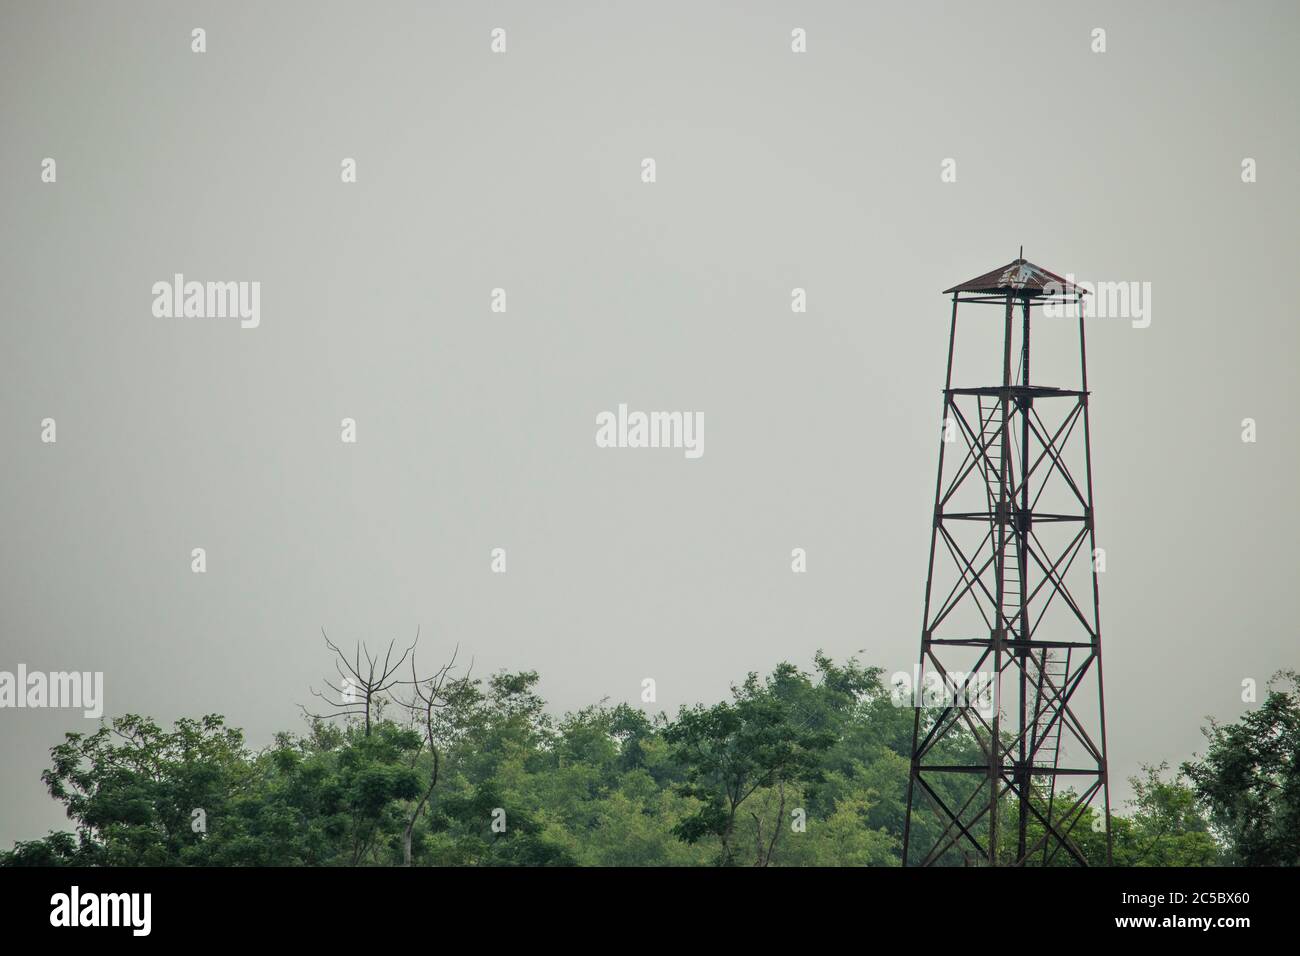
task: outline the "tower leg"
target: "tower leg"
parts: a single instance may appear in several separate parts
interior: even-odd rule
[[[954,350],[958,296],[953,295],[940,439],[939,460],[936,480],[935,503],[923,607],[923,626],[917,674],[917,686],[913,688],[914,723],[906,802],[907,806],[905,821],[901,865],[906,867],[909,862],[912,818],[916,783],[919,773],[920,686],[921,676],[925,670],[925,659],[928,647],[925,629],[929,616],[933,572],[943,488],[944,453],[950,418],[952,414],[950,390]]]

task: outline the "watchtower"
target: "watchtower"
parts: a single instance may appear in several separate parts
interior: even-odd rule
[[[952,308],[938,470],[920,646],[921,682],[941,690],[937,700],[916,708],[903,847],[903,865],[978,863],[990,865],[1087,865],[1088,857],[1110,861],[1110,822],[1097,572],[1105,567],[1095,542],[1083,289],[1022,258],[950,289]],[[1001,370],[1000,382],[955,387],[954,356],[960,331],[964,343],[970,339],[969,309],[1001,315],[999,353],[984,349],[984,366]],[[1067,350],[1073,353],[1073,318],[1077,316],[1078,388],[1041,384],[1031,381],[1031,330],[1067,335]]]

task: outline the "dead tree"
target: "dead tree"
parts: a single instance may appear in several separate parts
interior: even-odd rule
[[[345,653],[329,639],[322,627],[322,634],[329,649],[334,653],[339,684],[327,680],[323,683],[334,696],[309,688],[312,694],[326,704],[330,711],[324,714],[316,714],[303,707],[304,714],[313,719],[326,720],[339,717],[363,719],[365,736],[370,737],[373,718],[391,688],[402,682],[397,679],[398,671],[413,651],[419,638],[418,630],[415,640],[394,663],[392,659],[396,641],[391,642],[381,662],[377,656],[372,656],[364,642],[357,644],[353,660],[349,661]]]
[[[405,825],[403,836],[403,866],[412,866],[412,844],[414,828],[425,808],[431,805],[441,766],[441,753],[439,747],[439,736],[435,728],[435,718],[437,711],[447,708],[450,704],[444,693],[444,687],[454,666],[458,650],[458,645],[448,662],[430,677],[418,678],[414,654],[411,658],[412,681],[406,682],[412,689],[411,698],[402,702],[407,709],[413,725],[423,724],[424,745],[428,746],[431,756],[431,767],[429,784],[424,793],[413,809]],[[459,680],[468,680],[468,670],[466,676]],[[415,759],[420,756],[418,750]]]

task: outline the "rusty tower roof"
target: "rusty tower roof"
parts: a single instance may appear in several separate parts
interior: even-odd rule
[[[1019,258],[1008,264],[948,289],[944,290],[944,294],[966,292],[997,295],[1012,293],[1022,296],[1033,297],[1067,294],[1086,294],[1084,290],[1056,274],[1023,258]]]

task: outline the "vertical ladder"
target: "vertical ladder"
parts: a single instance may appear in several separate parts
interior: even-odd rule
[[[1010,630],[1018,628],[1022,607],[1023,595],[1020,580],[1020,547],[1014,524],[1016,508],[1008,483],[1004,504],[1003,499],[1004,476],[1002,412],[1000,399],[979,396],[979,409],[981,425],[980,443],[983,450],[981,461],[985,481],[993,548],[996,555],[999,525],[1006,525],[1005,546],[1000,566],[995,560],[995,573],[1001,580],[1003,600],[996,622],[997,627]]]
[[[1030,753],[1035,766],[1054,771],[1059,769],[1064,708],[1063,700],[1053,700],[1059,692],[1063,692],[1070,673],[1070,650],[1045,648],[1030,656],[1037,664],[1037,673],[1032,694],[1033,717]],[[1049,827],[1055,823],[1056,774],[1052,773],[1047,795],[1045,817]],[[1041,865],[1047,866],[1050,861],[1051,840],[1044,840]]]
[[[1059,763],[1062,720],[1058,719],[1053,724],[1053,719],[1062,709],[1062,702],[1055,696],[1062,691],[1069,676],[1069,650],[1045,648],[1031,654],[1037,674],[1032,695],[1032,712],[1033,716],[1031,745],[1035,766],[1056,769]]]

